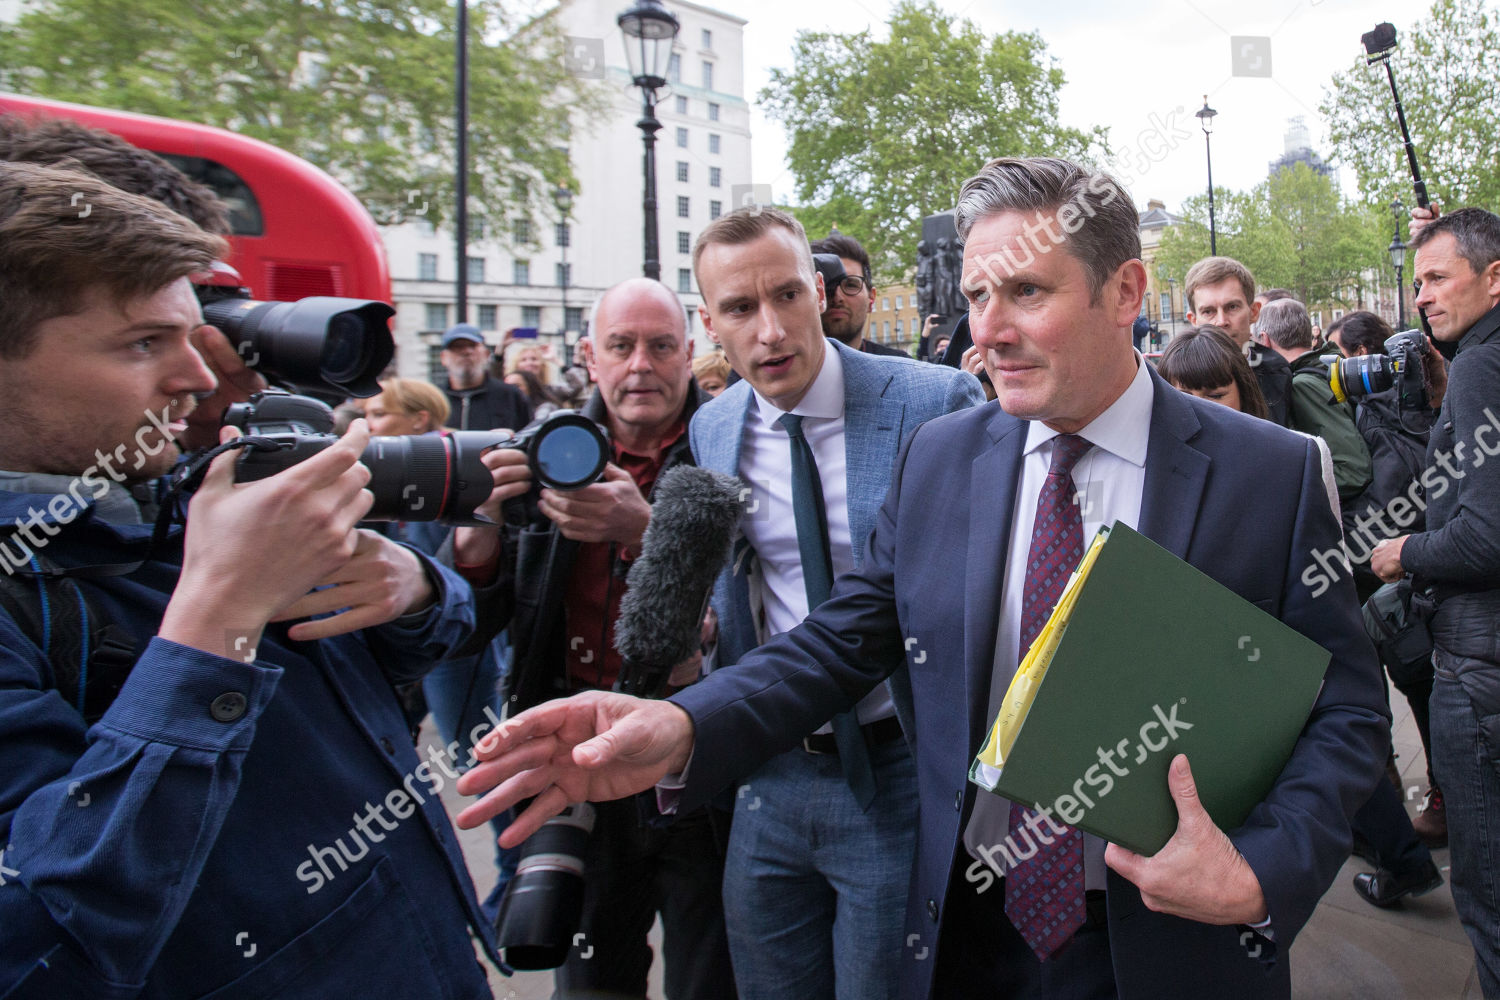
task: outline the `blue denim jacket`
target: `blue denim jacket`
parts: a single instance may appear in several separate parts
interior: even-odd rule
[[[180,570],[182,530],[178,527],[149,563],[129,574],[86,580],[93,608],[134,634],[141,655],[112,706],[92,728],[46,681],[47,661],[22,628],[0,611],[0,956],[0,998],[379,997],[383,1000],[490,997],[468,933],[473,928],[496,959],[457,841],[437,794],[457,770],[443,758],[418,760],[390,685],[419,677],[473,630],[472,596],[467,583],[421,556],[439,594],[426,614],[316,643],[291,641],[285,624],[268,625],[250,663],[227,659],[154,637]],[[51,562],[66,566],[139,560],[151,526],[97,516],[93,503],[81,514],[62,505],[31,528]],[[0,492],[0,524],[24,523],[56,496]]]

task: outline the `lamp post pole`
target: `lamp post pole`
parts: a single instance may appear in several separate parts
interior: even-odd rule
[[[660,280],[655,161],[656,134],[662,126],[655,115],[656,92],[667,84],[665,72],[671,53],[672,44],[680,27],[677,19],[656,0],[638,0],[637,4],[618,16],[617,23],[622,30],[633,83],[642,91],[642,116],[636,125],[642,131],[644,148],[643,161],[644,184],[643,201],[643,274],[648,278]]]
[[[1404,310],[1404,260],[1407,248],[1400,235],[1400,224],[1406,210],[1398,197],[1392,201],[1392,209],[1395,220],[1395,226],[1392,242],[1388,248],[1388,252],[1397,275],[1397,295],[1396,326],[1398,331],[1405,327]]]
[[[456,322],[463,323],[468,321],[467,286],[468,280],[467,257],[468,222],[467,211],[467,178],[468,156],[467,148],[468,110],[467,98],[468,84],[467,40],[468,28],[467,0],[458,0],[455,52],[456,101],[455,236],[456,274],[455,283],[456,307]]]
[[[1199,119],[1205,138],[1205,145],[1207,162],[1209,211],[1210,217],[1211,254],[1217,257],[1216,238],[1215,204],[1212,177],[1211,146],[1210,138],[1213,128],[1213,122],[1217,112],[1209,106],[1205,94],[1203,107],[1194,115]]]

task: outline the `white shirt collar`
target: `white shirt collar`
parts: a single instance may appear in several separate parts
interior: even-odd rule
[[[1136,374],[1123,393],[1102,413],[1078,432],[1080,436],[1102,449],[1137,466],[1144,467],[1149,439],[1149,431],[1154,399],[1154,390],[1146,362],[1139,352],[1134,352],[1137,366]],[[1028,422],[1025,452],[1029,454],[1059,434],[1037,419]]]
[[[798,404],[788,411],[780,409],[752,386],[758,409],[759,419],[768,427],[775,425],[782,415],[789,412],[813,418],[837,418],[843,416],[845,397],[842,361],[838,349],[832,342],[825,341],[823,362],[812,384]]]

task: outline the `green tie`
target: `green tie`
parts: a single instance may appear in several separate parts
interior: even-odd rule
[[[777,421],[789,434],[791,451],[793,507],[797,531],[798,545],[810,613],[827,600],[832,589],[833,575],[829,546],[826,514],[819,475],[813,451],[802,432],[802,416],[788,413]],[[867,746],[855,713],[850,711],[834,716],[832,727],[845,777],[861,809],[868,809],[875,795],[876,784]]]

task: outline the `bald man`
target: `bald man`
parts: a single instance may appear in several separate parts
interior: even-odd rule
[[[579,345],[597,390],[580,411],[608,430],[613,458],[601,482],[570,493],[541,489],[536,518],[529,524],[502,523],[502,502],[531,490],[525,452],[500,448],[484,456],[498,487],[482,511],[501,527],[458,529],[455,539],[455,563],[476,587],[481,638],[508,626],[515,652],[507,699],[511,715],[551,698],[588,690],[611,690],[622,666],[613,635],[628,570],[650,518],[653,487],[663,470],[692,461],[685,428],[704,397],[692,376],[684,310],[676,295],[658,281],[637,277],[610,288],[596,305],[590,336]],[[600,803],[587,852],[583,919],[566,962],[555,972],[559,998],[605,995],[645,997],[651,954],[645,940],[658,911],[664,923],[665,993],[676,998],[734,997],[720,890],[724,858],[716,830],[727,834],[727,817],[706,806],[662,829],[642,826],[634,799]],[[697,679],[699,664],[695,659],[670,679],[675,690]],[[532,556],[518,557],[521,538]]]

